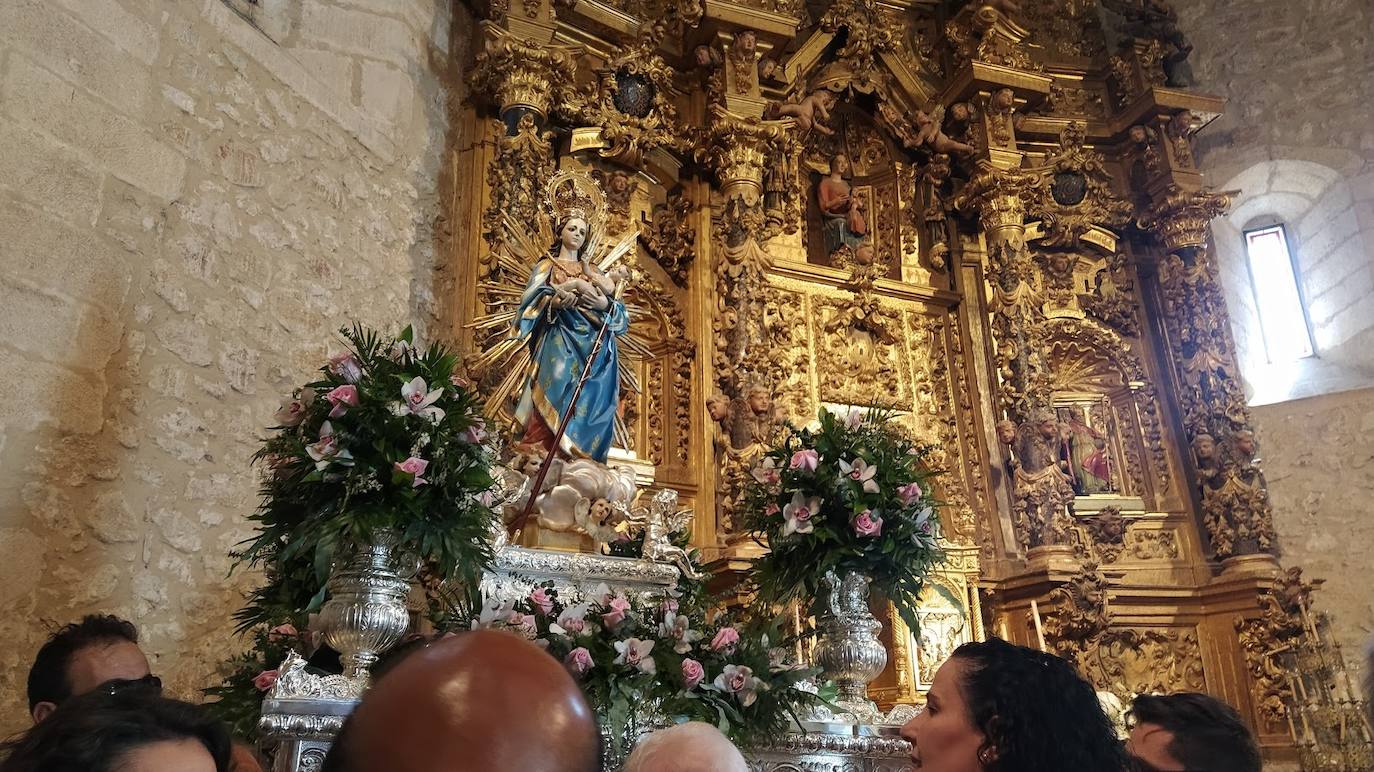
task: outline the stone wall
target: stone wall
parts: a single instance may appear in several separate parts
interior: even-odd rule
[[[174,694],[190,697],[215,680],[214,665],[236,648],[230,615],[255,577],[242,573],[226,578],[229,550],[249,533],[246,517],[255,508],[255,474],[248,461],[283,394],[310,376],[332,345],[329,332],[352,318],[388,328],[430,320],[436,185],[447,139],[455,46],[468,37],[468,22],[452,23],[449,0],[7,0],[0,4],[0,366],[8,383],[0,408],[0,614],[6,621],[0,656],[0,734],[25,726],[24,675],[49,626],[98,610],[135,619],[155,666]]]
[[[1350,665],[1360,664],[1359,647],[1374,625],[1366,567],[1374,533],[1374,444],[1374,279],[1374,38],[1374,7],[1364,0],[1337,0],[1317,5],[1276,0],[1176,0],[1182,26],[1196,47],[1191,60],[1200,90],[1227,97],[1226,113],[1198,135],[1199,158],[1211,185],[1242,189],[1231,214],[1215,224],[1216,247],[1246,379],[1257,404],[1254,416],[1285,563],[1303,566],[1309,576],[1328,580],[1316,600],[1333,617]],[[1241,229],[1277,220],[1287,224],[1311,320],[1319,357],[1295,363],[1267,364],[1244,260]]]

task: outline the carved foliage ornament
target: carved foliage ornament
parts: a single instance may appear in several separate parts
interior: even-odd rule
[[[1028,208],[1028,215],[1043,220],[1045,235],[1043,242],[1050,246],[1076,247],[1081,236],[1094,226],[1117,229],[1128,221],[1132,212],[1131,204],[1117,196],[1111,186],[1112,179],[1105,168],[1101,154],[1083,147],[1085,137],[1083,125],[1071,121],[1060,133],[1060,150],[1041,171],[1040,183]]]
[[[650,31],[633,44],[616,51],[597,72],[597,79],[570,96],[562,111],[571,123],[600,127],[605,147],[599,151],[601,156],[629,166],[637,166],[648,151],[661,147],[684,151],[690,145],[679,124],[676,109],[671,98],[674,72],[657,52],[657,37]]]
[[[481,22],[485,44],[484,50],[479,53],[467,80],[474,94],[484,97],[496,104],[503,113],[513,107],[526,107],[537,113],[541,119],[549,114],[551,109],[563,103],[572,81],[569,75],[575,71],[575,58],[573,49],[559,46],[530,44],[489,22]]]

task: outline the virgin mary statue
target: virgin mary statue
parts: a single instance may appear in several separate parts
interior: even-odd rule
[[[541,446],[546,452],[552,451],[559,426],[567,420],[558,450],[565,456],[605,462],[613,442],[620,392],[619,338],[629,330],[629,315],[619,295],[616,281],[593,262],[589,253],[596,243],[603,216],[594,192],[584,187],[595,183],[572,180],[565,188],[553,187],[554,239],[546,254],[534,264],[513,321],[515,337],[528,347],[532,368],[526,377],[515,413],[516,433],[523,445]],[[576,388],[585,366],[590,371],[579,395]],[[602,344],[592,357],[599,336]],[[576,395],[576,407],[568,413]]]

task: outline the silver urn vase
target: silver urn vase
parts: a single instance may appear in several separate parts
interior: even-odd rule
[[[819,615],[819,640],[814,652],[816,664],[822,669],[822,677],[835,682],[838,690],[837,704],[853,716],[856,722],[869,723],[878,720],[880,715],[876,705],[867,698],[867,684],[882,672],[887,663],[887,652],[877,636],[882,626],[870,611],[868,604],[869,577],[851,572],[839,577],[830,571],[823,580],[826,589]]]
[[[370,543],[359,545],[343,562],[336,565],[327,585],[329,596],[320,613],[319,623],[326,643],[340,654],[345,676],[362,681],[367,680],[369,668],[377,661],[379,654],[399,641],[409,626],[407,599],[410,590],[409,577],[412,572],[402,569],[403,559],[398,550],[398,536],[394,531],[383,529],[375,533]]]

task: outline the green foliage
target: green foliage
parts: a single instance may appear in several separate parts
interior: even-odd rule
[[[919,630],[916,612],[919,595],[932,568],[944,560],[939,542],[939,503],[933,499],[930,480],[934,473],[923,464],[932,449],[917,444],[902,433],[887,413],[856,411],[844,419],[822,409],[817,430],[789,427],[779,446],[765,454],[755,468],[745,496],[743,522],[755,539],[769,547],[769,553],[755,561],[750,582],[762,603],[782,605],[797,601],[812,604],[825,593],[822,581],[829,571],[862,573],[872,579],[872,588],[892,601],[909,628]]]
[[[320,369],[320,377],[294,392],[292,400],[277,413],[278,424],[253,459],[266,465],[259,509],[250,517],[258,532],[233,555],[237,563],[263,568],[267,583],[250,593],[245,606],[235,616],[240,634],[252,630],[257,645],[267,629],[285,623],[297,624],[323,604],[327,580],[335,561],[356,545],[369,543],[379,529],[392,529],[400,536],[399,550],[416,556],[475,605],[480,577],[493,558],[489,537],[495,518],[483,495],[493,486],[480,399],[454,373],[457,357],[439,344],[420,351],[413,346],[410,328],[392,340],[357,325],[340,331],[349,346]],[[279,661],[258,645],[215,692],[224,701],[248,701],[242,692],[247,671],[264,664],[273,668]]]

